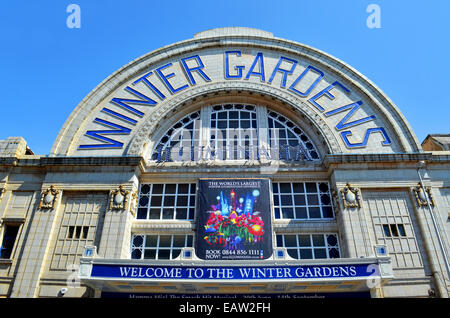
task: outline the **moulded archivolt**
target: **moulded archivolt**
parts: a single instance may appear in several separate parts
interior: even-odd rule
[[[279,102],[283,102],[300,113],[305,116],[308,122],[316,126],[314,129],[320,133],[320,138],[325,142],[330,153],[341,153],[342,151],[338,140],[324,120],[309,107],[299,99],[279,89],[256,83],[236,82],[223,82],[204,85],[194,88],[161,104],[159,108],[153,112],[146,118],[146,122],[141,126],[134,136],[129,145],[126,155],[141,156],[146,156],[146,145],[153,135],[160,122],[172,112],[180,110],[180,108],[187,103],[192,103],[193,100],[197,101],[210,95],[217,93],[246,92],[271,98]]]
[[[211,49],[222,51],[227,48],[236,47],[273,51],[282,54],[289,54],[321,66],[328,70],[336,77],[355,86],[357,91],[371,101],[376,109],[389,124],[397,137],[403,152],[418,151],[421,147],[411,128],[399,110],[386,95],[364,76],[348,65],[333,56],[314,48],[296,42],[274,37],[264,37],[254,34],[250,35],[243,29],[235,29],[233,36],[225,35],[219,29],[218,35],[208,39],[207,35],[213,36],[208,31],[202,32],[204,36],[175,43],[148,53],[132,61],[115,72],[101,83],[87,96],[83,100],[72,113],[57,136],[51,151],[51,155],[69,155],[73,150],[73,133],[81,126],[86,119],[86,115],[95,111],[101,100],[113,93],[121,85],[132,80],[138,75],[170,58],[174,59],[189,52],[198,52]],[[130,146],[129,154],[140,154],[139,149],[134,149]],[[319,116],[310,118],[320,120]],[[263,30],[256,34],[265,34]],[[251,83],[239,83],[243,86]],[[239,32],[245,32],[240,37]],[[330,145],[335,141],[329,141]]]

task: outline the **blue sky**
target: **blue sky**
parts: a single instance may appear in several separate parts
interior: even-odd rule
[[[415,1],[397,0],[291,0],[268,1],[264,0],[191,1],[97,0],[49,0],[31,1],[0,1],[0,91],[1,97],[0,140],[12,136],[23,136],[35,154],[48,154],[59,131],[71,112],[85,96],[110,74],[137,57],[163,46],[194,37],[195,33],[216,27],[237,26],[253,27],[272,32],[275,36],[306,44],[326,52],[349,64],[367,77],[386,93],[400,109],[413,128],[420,142],[430,133],[450,133],[450,96],[447,92],[450,86],[450,63],[448,59],[450,48],[450,0]],[[71,29],[66,26],[67,6],[72,3],[81,6],[81,29]],[[369,14],[365,11],[369,4],[377,4],[381,9],[381,29],[369,29],[365,23]]]

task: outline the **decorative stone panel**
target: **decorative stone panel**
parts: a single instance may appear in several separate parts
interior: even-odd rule
[[[110,191],[110,202],[109,209],[112,210],[126,210],[128,202],[128,196],[130,192],[126,190],[124,190],[122,185],[120,185],[118,189]]]
[[[343,203],[345,208],[359,208],[361,207],[360,200],[359,189],[352,187],[348,182],[345,187],[340,190],[342,197]]]
[[[428,206],[427,199],[428,197],[429,199],[430,205],[434,207],[434,200],[431,192],[431,188],[427,187],[428,188],[423,189],[420,183],[416,186],[417,187],[412,188],[418,207]]]
[[[44,190],[41,194],[41,198],[39,206],[39,209],[48,209],[53,210],[54,208],[57,197],[59,195],[60,191],[56,189],[52,184],[49,189]]]

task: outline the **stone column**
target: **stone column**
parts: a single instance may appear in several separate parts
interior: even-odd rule
[[[136,187],[130,186],[122,186],[110,191],[109,205],[105,215],[102,231],[100,245],[97,250],[99,257],[110,259],[126,259],[130,257],[131,224],[135,216],[136,209],[135,206],[135,201],[137,197],[136,192],[137,194]]]
[[[11,297],[16,298],[29,298],[36,297],[38,293],[39,281],[48,247],[51,234],[53,231],[54,223],[60,204],[61,193],[54,188],[44,184],[42,189],[40,202],[35,204],[36,207],[32,215],[32,220],[28,230],[26,242],[16,274],[16,279],[12,288]]]

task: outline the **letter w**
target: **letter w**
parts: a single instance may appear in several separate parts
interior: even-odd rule
[[[128,86],[124,89],[134,95],[141,98],[140,100],[133,99],[115,98],[112,99],[111,102],[121,107],[122,107],[128,111],[141,117],[144,116],[144,113],[127,104],[147,105],[152,106],[153,106],[157,104],[157,102],[141,93],[135,90]]]
[[[351,109],[343,119],[336,125],[336,129],[339,131],[340,130],[358,125],[375,119],[375,115],[371,115],[371,116],[359,119],[351,122],[347,122],[350,117],[360,108],[363,103],[362,101],[359,101],[354,103],[343,106],[325,113],[323,114],[327,117],[341,112],[346,110]]]
[[[126,135],[130,133],[131,129],[113,123],[99,118],[95,118],[94,123],[102,124],[108,127],[116,128],[112,130],[96,130],[88,131],[84,134],[92,138],[99,140],[103,142],[103,144],[80,145],[78,149],[84,149],[107,148],[122,148],[124,144],[120,142],[104,136],[102,135],[107,134],[119,134]]]

